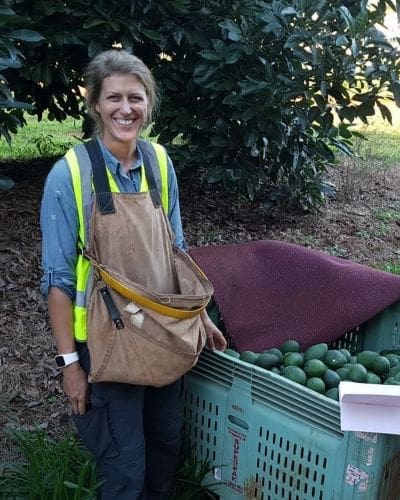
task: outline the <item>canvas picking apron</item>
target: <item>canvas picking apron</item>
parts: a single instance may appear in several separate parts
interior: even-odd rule
[[[145,164],[149,191],[141,193],[108,193],[115,212],[102,215],[98,203],[94,203],[91,220],[87,255],[93,266],[93,274],[87,308],[87,324],[88,344],[91,360],[90,382],[118,382],[145,385],[160,386],[172,383],[194,366],[206,340],[200,313],[206,306],[213,292],[211,284],[189,255],[172,245],[172,230],[161,203],[154,202],[154,177],[149,170],[150,166]]]

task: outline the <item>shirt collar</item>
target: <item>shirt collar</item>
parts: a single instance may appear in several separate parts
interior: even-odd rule
[[[106,163],[107,167],[111,170],[113,174],[118,174],[116,173],[122,170],[121,164],[119,161],[104,144],[98,136],[97,140]],[[136,151],[136,159],[131,168],[133,170],[139,169],[143,164],[143,156],[139,144],[137,144]]]

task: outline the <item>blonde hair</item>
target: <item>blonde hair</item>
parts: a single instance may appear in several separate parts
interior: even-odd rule
[[[149,125],[152,121],[153,117],[158,101],[157,86],[150,70],[141,59],[123,50],[108,50],[99,54],[92,59],[87,66],[84,75],[86,95],[86,104],[88,112],[95,123],[97,132],[102,131],[102,121],[98,113],[95,108],[100,96],[104,79],[115,74],[128,74],[136,77],[142,84],[145,90],[148,101],[148,112],[144,126]]]

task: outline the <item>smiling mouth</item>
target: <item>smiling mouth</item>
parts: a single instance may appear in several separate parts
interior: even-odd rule
[[[121,125],[126,126],[132,125],[135,121],[134,119],[115,119],[116,122]]]

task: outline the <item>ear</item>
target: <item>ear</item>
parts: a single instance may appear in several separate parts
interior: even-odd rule
[[[100,114],[99,107],[99,106],[98,102],[97,102],[94,107],[95,111]]]

